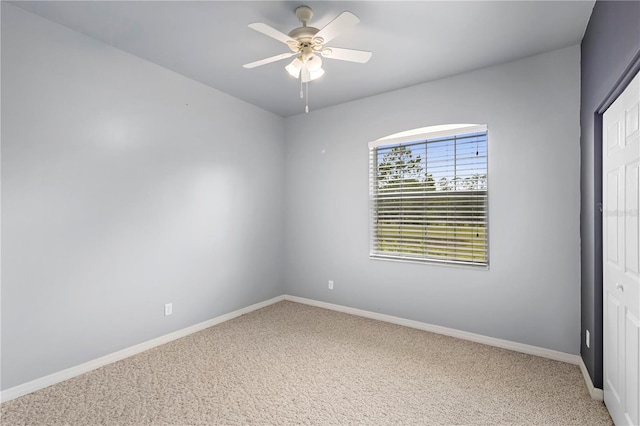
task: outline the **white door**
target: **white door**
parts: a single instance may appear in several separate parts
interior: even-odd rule
[[[605,403],[616,425],[640,425],[640,229],[639,203],[640,191],[640,73],[604,114],[603,123],[603,317],[604,398]]]

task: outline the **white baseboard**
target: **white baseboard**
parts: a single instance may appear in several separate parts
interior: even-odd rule
[[[402,318],[344,306],[295,296],[285,295],[283,299],[291,301],[345,313],[377,320],[435,333],[505,349],[578,365],[581,359],[579,355],[570,354],[520,343],[499,339],[477,334]]]
[[[593,385],[591,378],[582,358],[580,357],[579,365],[582,373],[590,395],[592,399],[599,401],[604,401],[604,396],[603,389],[597,388]]]
[[[101,367],[140,353],[150,349],[197,332],[232,319],[245,314],[284,300],[283,295],[261,302],[252,305],[176,331],[130,347],[87,362],[37,379],[14,387],[1,392],[0,397],[2,403],[33,392],[80,375]]]
[[[172,341],[281,301],[286,300],[359,316],[453,337],[523,353],[539,356],[580,366],[592,399],[603,400],[602,390],[594,387],[580,356],[510,341],[495,338],[407,319],[310,299],[288,295],[282,295],[229,313],[206,321],[121,350],[96,359],[5,390],[0,393],[0,402],[5,402],[74,377]]]

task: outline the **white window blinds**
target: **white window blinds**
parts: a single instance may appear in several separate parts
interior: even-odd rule
[[[370,257],[375,258],[488,266],[488,191],[487,168],[487,126],[462,125],[458,126],[438,126],[438,130],[416,135],[408,132],[373,142],[369,144],[370,158],[369,176],[370,192]]]

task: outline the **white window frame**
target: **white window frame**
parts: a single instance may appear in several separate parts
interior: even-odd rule
[[[406,262],[463,266],[488,269],[489,265],[489,208],[488,197],[489,193],[488,158],[488,125],[474,124],[448,124],[421,128],[398,133],[368,143],[369,151],[369,201],[370,259]],[[483,132],[487,134],[486,153],[486,192],[484,204],[485,220],[484,224],[485,238],[485,261],[465,260],[452,258],[434,257],[425,254],[421,255],[415,255],[394,251],[386,252],[378,250],[379,241],[377,235],[379,214],[377,205],[378,195],[377,173],[377,147],[392,148],[396,146],[404,146],[419,143],[427,143],[431,140]]]

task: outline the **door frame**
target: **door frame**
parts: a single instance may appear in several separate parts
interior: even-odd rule
[[[603,114],[622,93],[640,70],[640,51],[638,51],[632,60],[607,94],[594,113],[594,236],[594,310],[594,318],[595,322],[593,336],[595,365],[594,378],[599,378],[604,390],[603,371],[603,343],[603,302],[603,236],[602,217],[603,195],[602,185],[603,175],[603,154],[602,150],[603,134]]]

